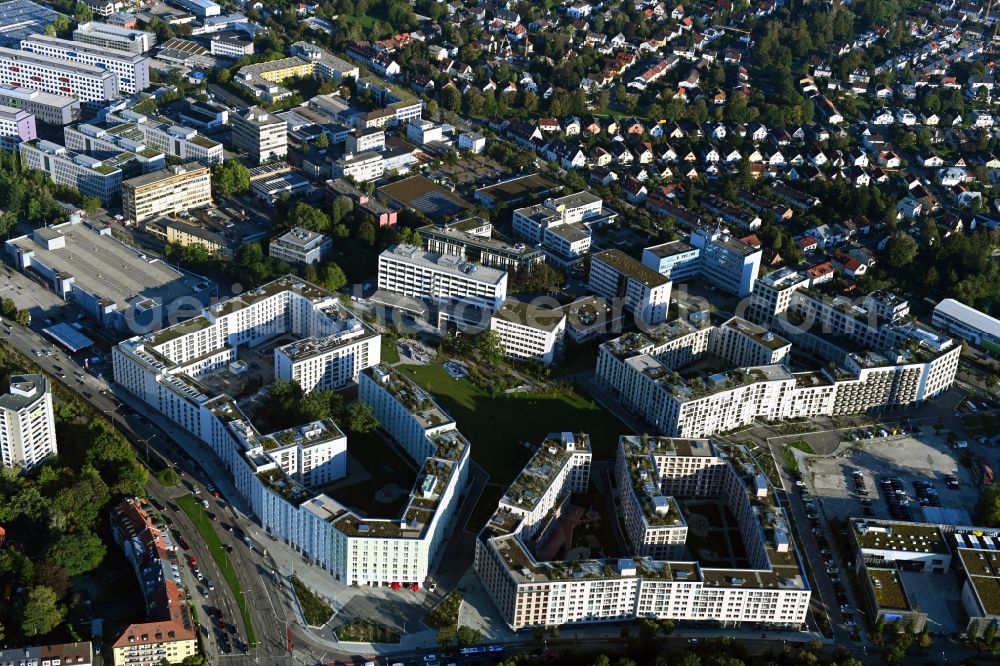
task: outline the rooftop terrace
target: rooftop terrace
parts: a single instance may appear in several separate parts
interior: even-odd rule
[[[591,452],[589,435],[582,433],[571,433],[566,432],[549,434],[523,469],[508,488],[500,503],[528,510],[533,510],[559,473],[576,454]]]

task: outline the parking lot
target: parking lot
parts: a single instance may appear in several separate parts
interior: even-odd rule
[[[929,431],[898,438],[862,440],[833,457],[814,457],[809,459],[803,477],[805,488],[817,498],[827,519],[868,516],[876,518],[939,522],[936,517],[924,516],[924,508],[938,504],[949,517],[944,522],[972,524],[968,513],[980,495],[971,469],[959,463],[959,457],[943,437]],[[858,471],[868,495],[862,494],[859,482],[855,481]],[[948,477],[953,474],[958,483],[957,488],[948,486]]]

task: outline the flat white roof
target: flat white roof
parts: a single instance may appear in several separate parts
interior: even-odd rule
[[[976,309],[966,305],[954,299],[946,298],[939,302],[935,309],[935,314],[941,313],[960,321],[966,325],[996,338],[1000,339],[1000,320],[986,314]]]

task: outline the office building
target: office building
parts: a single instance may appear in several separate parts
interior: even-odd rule
[[[34,115],[37,121],[57,125],[64,125],[77,121],[80,113],[80,101],[71,95],[59,95],[33,89],[16,87],[4,83],[0,88],[0,104],[21,110]]]
[[[421,227],[417,230],[425,245],[426,250],[434,253],[458,256],[467,261],[514,272],[530,270],[543,262],[545,257],[543,252],[522,242],[511,243],[495,235],[492,223],[481,218],[471,217],[449,223],[434,224]]]
[[[348,153],[343,157],[336,160],[332,166],[332,174],[334,178],[352,177],[357,183],[380,179],[385,173],[385,161],[382,155],[376,152],[366,152],[356,154]]]
[[[40,54],[0,47],[0,84],[7,84],[16,87],[28,87],[56,94],[74,96],[83,101],[103,101],[115,99],[119,92],[118,76],[113,72],[98,66],[74,62]]]
[[[154,172],[125,181],[121,186],[124,217],[138,223],[160,216],[178,213],[185,210],[205,206],[211,204],[211,175],[207,167],[194,163],[189,163]]]
[[[542,203],[514,210],[512,221],[515,234],[529,243],[540,247],[550,262],[558,266],[566,267],[580,262],[590,249],[591,228],[609,223],[617,217],[617,213],[604,207],[602,199],[585,191],[554,199],[547,199]]]
[[[509,299],[491,316],[490,329],[498,334],[503,347],[505,356],[518,360],[536,360],[544,364],[551,364],[560,352],[566,328],[566,315],[560,310],[549,310]]]
[[[258,106],[254,106],[242,113],[234,113],[231,118],[233,144],[239,149],[247,151],[254,163],[261,164],[274,160],[284,159],[287,154],[287,124],[281,119],[274,116]]]
[[[760,625],[798,630],[806,620],[811,592],[804,568],[790,536],[790,524],[770,485],[742,446],[719,452],[709,441],[621,437],[616,464],[618,502],[623,511],[630,552],[622,559],[573,559],[570,563],[539,558],[536,545],[545,542],[555,520],[532,521],[541,504],[542,515],[562,516],[568,495],[587,483],[584,464],[572,462],[582,457],[577,447],[585,435],[564,434],[560,437],[550,437],[516,480],[495,513],[477,539],[474,565],[477,574],[510,629],[635,620],[639,618],[684,620],[723,626]],[[748,564],[740,568],[724,568],[713,563],[681,559],[687,542],[694,554],[698,542],[689,538],[686,520],[674,496],[721,502],[735,519]]]
[[[617,249],[608,249],[593,255],[591,261],[588,289],[593,294],[611,301],[620,300],[624,302],[624,308],[633,313],[636,319],[651,325],[659,324],[666,320],[670,302],[671,281],[659,273],[651,269]]]
[[[964,339],[994,354],[1000,354],[1000,320],[950,298],[939,302],[933,311],[932,324]]]
[[[372,96],[373,101],[388,112],[388,122],[395,125],[404,124],[411,120],[418,120],[422,117],[423,101],[411,92],[405,89],[378,77],[371,76],[357,80],[358,91],[368,91]]]
[[[456,256],[431,253],[410,245],[399,244],[379,254],[378,279],[378,289],[437,303],[457,301],[485,308],[492,312],[498,310],[506,297],[508,277],[506,271],[469,263]]]
[[[241,67],[233,79],[237,84],[247,88],[257,97],[271,103],[291,96],[292,92],[279,84],[288,78],[311,76],[315,69],[315,63],[297,56],[277,60],[251,64]]]
[[[704,227],[698,227],[693,230],[690,239],[690,245],[700,251],[700,275],[711,284],[728,293],[744,298],[752,292],[759,273],[762,250],[753,247],[733,237],[726,231]]]
[[[335,84],[340,84],[346,79],[352,79],[357,80],[359,76],[359,68],[354,64],[333,55],[324,49],[308,42],[301,41],[291,44],[291,53],[298,56],[307,61],[314,63],[314,70],[317,75],[323,78],[332,80]]]
[[[643,250],[642,263],[672,281],[686,281],[694,278],[700,274],[700,249],[692,246],[682,241],[678,240],[655,246],[648,247]]]
[[[184,247],[195,245],[202,247],[211,257],[229,260],[233,260],[244,246],[263,241],[267,235],[266,230],[247,219],[232,218],[219,210],[208,207],[173,216],[166,216],[149,220],[144,223],[144,232],[165,239],[168,244]]]
[[[961,348],[954,341],[911,329],[898,331],[902,337],[891,347],[880,350],[856,351],[830,355],[832,367],[792,374],[784,365],[793,343],[764,328],[735,317],[720,326],[694,325],[679,319],[641,333],[631,333],[600,345],[595,379],[626,408],[641,418],[653,431],[677,437],[704,437],[750,425],[758,418],[773,420],[861,413],[916,404],[941,394],[953,383]],[[705,377],[683,377],[684,367],[708,357],[727,369]]]
[[[21,50],[41,55],[87,65],[97,66],[118,75],[118,88],[123,93],[133,93],[143,91],[150,86],[149,69],[149,59],[141,54],[136,54],[126,51],[118,51],[105,47],[51,37],[41,34],[34,34],[21,41]]]
[[[235,30],[212,34],[210,40],[210,53],[216,56],[237,59],[254,54],[254,44],[252,36],[239,30]]]
[[[132,567],[144,599],[147,617],[145,621],[128,624],[111,646],[114,666],[141,666],[166,662],[176,664],[197,653],[197,630],[180,573],[177,545],[160,517],[155,516],[153,507],[143,499],[127,499],[115,505],[110,516],[111,530],[114,541],[121,548]]]
[[[272,258],[295,264],[303,265],[316,264],[323,260],[332,248],[332,240],[325,235],[298,227],[295,227],[273,239],[269,244],[268,254]]]
[[[48,141],[36,139],[31,141],[21,143],[19,149],[23,167],[46,172],[52,182],[76,189],[82,194],[99,198],[104,205],[110,204],[113,197],[121,192],[125,170],[131,174],[142,173],[142,168],[135,153],[122,152],[112,157],[101,159],[69,150],[65,147]]]
[[[443,129],[441,125],[425,120],[417,118],[409,120],[406,126],[406,135],[408,140],[416,145],[422,145],[433,142],[439,142],[444,140]]]
[[[171,4],[191,13],[202,19],[221,15],[221,6],[211,0],[171,0]]]
[[[88,641],[72,643],[0,649],[0,664],[8,664],[20,666],[39,666],[61,664],[67,666],[91,666],[95,663],[92,643]]]
[[[7,150],[16,150],[20,143],[37,138],[37,133],[35,121],[35,116],[23,110],[7,106],[0,105],[0,148]]]
[[[138,331],[159,328],[163,322],[188,316],[193,302],[202,301],[212,294],[212,285],[203,278],[182,272],[157,259],[152,259],[140,251],[115,240],[109,227],[93,228],[82,222],[78,215],[73,215],[68,223],[36,228],[31,234],[7,240],[5,246],[16,267],[21,270],[30,269],[47,280],[52,291],[67,301],[72,301],[99,324],[113,329]]]
[[[137,132],[141,135],[141,139],[147,146],[160,150],[167,156],[186,161],[195,161],[210,167],[223,162],[223,148],[222,144],[199,134],[196,129],[174,124],[165,117],[138,113],[130,109],[124,109],[106,114],[105,119],[109,132],[117,131],[131,134]],[[113,125],[127,125],[130,129],[114,129]]]
[[[41,375],[12,375],[9,381],[8,392],[0,396],[0,461],[3,467],[15,467],[25,471],[31,470],[51,455],[57,454],[56,436],[51,395],[47,378]]]
[[[134,161],[138,166],[133,168],[131,172],[122,175],[127,178],[135,175],[163,169],[166,164],[166,156],[154,147],[147,145],[141,132],[137,131],[133,125],[119,125],[106,129],[85,123],[72,126],[66,126],[63,131],[65,145],[67,149],[84,153],[91,157],[102,159],[113,159],[123,153],[129,152],[135,154]]]
[[[79,25],[73,32],[73,41],[122,52],[130,53],[136,55],[142,54],[152,49],[156,42],[155,34],[149,32],[125,28],[113,24],[97,22],[87,22]]]
[[[384,130],[380,128],[367,129],[359,128],[346,136],[344,141],[346,153],[353,153],[378,152],[385,150],[386,135]]]

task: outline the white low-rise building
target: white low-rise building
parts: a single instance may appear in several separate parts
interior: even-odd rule
[[[427,120],[419,119],[411,119],[407,124],[406,129],[407,140],[418,145],[422,145],[436,141],[443,141],[444,138],[442,126]]]
[[[283,234],[271,240],[268,247],[268,253],[271,258],[295,264],[305,265],[316,264],[323,260],[332,248],[332,240],[328,237],[317,232],[298,227],[294,227]]]
[[[349,153],[334,162],[332,169],[332,175],[336,178],[352,177],[358,183],[379,179],[385,174],[385,160],[379,152],[364,152],[355,154]]]

